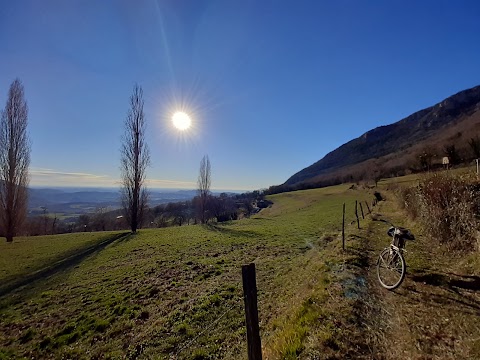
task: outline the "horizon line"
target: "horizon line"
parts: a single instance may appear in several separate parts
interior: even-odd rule
[[[40,185],[36,184],[34,185],[29,185],[28,188],[35,189],[107,189],[111,190],[116,189],[120,190],[120,186],[94,185]],[[195,188],[169,187],[145,187],[146,189],[151,190],[158,190],[181,191],[199,191]],[[217,188],[211,188],[211,191],[220,192],[220,191],[241,192],[249,192],[254,191],[260,189],[239,189],[219,187]]]

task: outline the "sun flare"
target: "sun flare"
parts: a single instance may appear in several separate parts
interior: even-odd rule
[[[188,129],[191,125],[191,119],[189,115],[184,112],[178,111],[179,112],[175,112],[172,118],[173,125],[179,130],[183,131]]]

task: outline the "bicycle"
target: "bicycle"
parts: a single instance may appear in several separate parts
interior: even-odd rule
[[[383,287],[389,290],[397,289],[404,280],[406,272],[406,263],[403,254],[406,250],[404,249],[405,247],[406,240],[414,240],[415,238],[413,234],[407,229],[398,227],[387,221],[381,219],[381,221],[385,222],[391,226],[387,232],[388,236],[392,237],[391,245],[383,249],[379,256],[377,263],[377,276],[380,283]]]

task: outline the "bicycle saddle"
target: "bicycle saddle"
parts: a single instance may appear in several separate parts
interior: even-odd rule
[[[402,238],[406,240],[415,240],[415,239],[414,235],[410,232],[410,230],[403,228],[399,228],[391,227],[387,232],[388,235],[390,236],[397,235],[401,238]]]

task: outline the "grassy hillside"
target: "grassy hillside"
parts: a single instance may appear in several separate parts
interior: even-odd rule
[[[36,272],[53,265],[62,260],[89,249],[118,236],[121,233],[115,232],[105,232],[103,233],[80,233],[49,236],[27,237],[16,237],[13,243],[6,243],[4,238],[0,238],[0,284],[4,285],[11,281]]]
[[[224,225],[190,226],[143,230],[133,237],[120,234],[79,234],[19,239],[12,244],[0,243],[0,273],[3,280],[20,280],[64,257],[68,258],[77,249],[92,249],[86,255],[73,261],[67,260],[41,277],[31,277],[28,285],[12,289],[0,297],[0,358],[99,358],[166,359],[173,355],[180,359],[246,358],[246,351],[241,275],[241,264],[256,262],[262,341],[266,358],[297,358],[298,354],[313,356],[321,348],[323,353],[348,353],[354,341],[341,340],[349,330],[349,302],[342,302],[344,289],[337,281],[348,273],[338,271],[351,256],[340,253],[340,238],[342,202],[347,202],[347,224],[354,220],[353,205],[355,200],[371,200],[371,194],[339,186],[329,188],[276,195],[271,197],[274,205],[251,218]],[[345,326],[337,327],[343,321]]]

